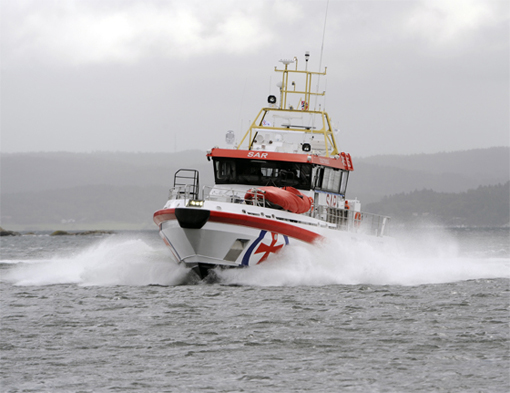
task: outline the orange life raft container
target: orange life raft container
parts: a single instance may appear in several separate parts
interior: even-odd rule
[[[252,203],[256,198],[259,202],[263,199],[270,204],[275,205],[281,209],[300,214],[309,211],[313,203],[313,199],[303,194],[298,190],[292,187],[285,187],[281,188],[275,187],[257,187],[249,190],[245,195],[245,199],[248,203]]]

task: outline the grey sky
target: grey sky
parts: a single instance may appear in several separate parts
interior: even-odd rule
[[[197,148],[205,150],[222,142],[226,131],[232,128],[239,139],[270,93],[276,93],[277,74],[272,71],[280,58],[302,57],[305,51],[311,51],[310,67],[318,70],[326,1],[251,1],[69,0],[63,1],[1,0],[1,148],[3,152],[38,151],[169,151]],[[357,155],[427,153],[509,145],[509,34],[510,2],[485,0],[347,1],[330,0],[328,12],[322,66],[328,66],[326,108],[340,131],[337,137],[341,150]]]

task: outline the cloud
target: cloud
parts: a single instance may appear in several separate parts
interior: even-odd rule
[[[275,34],[273,27],[282,7],[288,7],[287,21],[302,17],[298,6],[286,1],[259,1],[250,3],[235,1],[171,1],[167,2],[147,1],[99,2],[70,0],[63,2],[42,2],[32,1],[8,2],[3,5],[3,20],[9,25],[4,30],[3,39],[4,61],[11,62],[41,60],[45,62],[77,65],[116,62],[135,62],[146,57],[186,58],[214,53],[242,54],[253,53],[271,42]]]
[[[2,51],[2,149],[6,151],[47,150],[167,150],[176,134],[179,149],[194,147],[207,148],[218,142],[212,130],[231,129],[241,133],[267,95],[274,92],[277,78],[271,71],[278,59],[302,56],[306,50],[311,52],[310,69],[328,66],[327,87],[328,107],[339,121],[344,149],[357,149],[364,154],[450,150],[504,144],[508,142],[508,24],[510,3],[502,1],[446,0],[381,1],[331,0],[328,7],[324,52],[321,51],[327,0],[178,0],[0,0],[2,7],[0,28]]]
[[[504,2],[480,0],[425,0],[417,3],[405,22],[405,28],[413,34],[420,36],[433,46],[441,48],[450,48],[461,45],[466,45],[470,42],[468,38],[480,29],[493,26],[498,23],[508,21],[508,3]]]

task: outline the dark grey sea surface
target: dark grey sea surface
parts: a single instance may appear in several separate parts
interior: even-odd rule
[[[218,272],[219,282],[212,284],[185,285],[188,271],[172,263],[156,232],[131,232],[93,237],[73,236],[51,237],[46,234],[1,238],[1,392],[298,392],[510,392],[510,260],[509,229],[431,229],[396,234],[396,243],[377,248],[369,244],[345,245],[333,242],[319,247],[289,247],[272,260],[254,268]]]

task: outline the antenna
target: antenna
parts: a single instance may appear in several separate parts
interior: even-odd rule
[[[326,28],[327,16],[329,4],[329,0],[328,0],[326,6],[325,18],[324,21],[323,34],[321,46],[321,50],[319,66],[319,71],[320,71],[322,64],[323,51],[324,47],[325,35]]]
[[[321,49],[319,65],[319,72],[320,72],[322,65],[323,51],[324,47],[325,35],[326,28],[327,16],[329,4],[329,0],[327,0],[325,16],[324,22],[323,33],[322,41],[321,45]],[[320,74],[317,79],[317,83],[316,92],[317,94],[319,90]],[[315,96],[314,110],[315,110],[317,103],[317,96]]]

